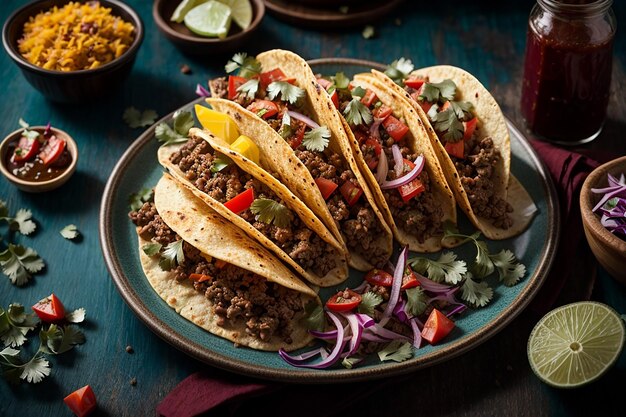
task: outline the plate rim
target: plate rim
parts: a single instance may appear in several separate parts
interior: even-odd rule
[[[308,384],[355,382],[406,374],[455,358],[485,342],[498,333],[519,315],[532,300],[543,284],[553,264],[561,230],[557,192],[551,177],[543,163],[528,140],[505,115],[507,126],[518,138],[537,168],[537,172],[542,179],[543,192],[547,197],[548,230],[546,243],[541,251],[542,255],[532,276],[528,277],[526,287],[490,322],[482,328],[445,347],[416,358],[411,362],[387,363],[382,367],[376,367],[334,370],[330,372],[297,369],[278,369],[257,364],[253,365],[209,350],[198,343],[185,337],[163,321],[149,309],[131,285],[122,268],[110,233],[113,207],[113,197],[127,167],[137,155],[153,138],[155,128],[158,124],[171,118],[175,110],[162,118],[140,135],[121,156],[111,172],[102,195],[99,218],[99,239],[106,266],[122,298],[134,313],[153,333],[182,352],[202,362],[234,373],[268,380]],[[356,65],[381,69],[381,63],[351,58],[320,58],[308,61],[312,65]],[[202,102],[204,98],[198,98],[182,106],[186,107]]]

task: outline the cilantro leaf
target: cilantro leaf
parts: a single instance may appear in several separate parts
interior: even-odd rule
[[[0,336],[0,338],[5,346],[15,347],[19,347],[25,343],[27,339],[25,336],[25,334],[20,327],[11,327]]]
[[[473,104],[469,102],[455,101],[450,101],[450,105],[456,116],[459,120],[463,120],[467,117],[472,118],[471,110],[473,109]]]
[[[436,282],[445,282],[451,284],[458,284],[463,278],[463,274],[467,273],[467,269],[465,261],[457,260],[457,255],[452,252],[443,252],[436,261],[423,257],[417,257],[409,259],[409,263],[416,272],[426,275],[430,279]]]
[[[184,262],[183,239],[171,243],[167,245],[163,251],[159,264],[162,270],[167,271],[173,269],[176,264],[180,264]]]
[[[212,173],[216,173],[221,171],[232,164],[232,160],[228,157],[226,155],[220,154],[219,155],[219,156],[214,159],[212,165],[210,169]]]
[[[162,245],[158,243],[152,242],[154,243],[148,243],[142,246],[142,249],[145,254],[150,257],[155,255],[159,253],[162,247]]]
[[[19,118],[18,123],[22,128],[26,129],[30,127],[30,124],[23,119],[21,118]]]
[[[41,346],[40,350],[45,353],[52,354],[60,354],[68,351],[78,344],[83,344],[86,340],[83,332],[73,325],[67,325],[61,328],[52,323],[47,330],[40,330],[40,336]]]
[[[130,195],[129,200],[130,209],[133,211],[137,211],[142,207],[145,202],[148,202],[153,200],[154,193],[153,189],[144,188],[136,193]]]
[[[358,307],[358,312],[369,315],[369,316],[373,316],[375,307],[381,304],[383,300],[382,296],[373,292],[369,291],[362,295],[362,300]]]
[[[372,122],[373,118],[370,110],[361,102],[359,97],[354,97],[348,104],[345,108],[343,113],[348,123],[355,126],[362,124],[368,125]]]
[[[137,128],[152,125],[156,120],[158,116],[156,111],[149,109],[141,111],[132,106],[127,108],[126,108],[123,114],[123,120],[127,123],[129,127],[133,128]]]
[[[305,314],[303,318],[304,323],[308,329],[320,331],[324,330],[325,324],[325,319],[323,307],[320,304],[313,300],[312,300],[305,305]]]
[[[49,362],[41,355],[36,354],[29,362],[23,365],[22,372],[20,376],[21,379],[25,380],[29,383],[38,383],[42,381],[46,376],[49,376],[51,371],[49,366]]]
[[[281,100],[294,104],[301,98],[305,96],[305,92],[303,89],[284,81],[274,81],[268,85],[267,90],[268,98],[273,101],[278,95],[280,92],[281,96]]]
[[[451,79],[446,79],[439,83],[424,83],[424,87],[420,96],[423,99],[429,102],[434,103],[449,101],[453,101],[455,97],[456,93],[456,85]]]
[[[342,72],[337,72],[334,77],[331,77],[334,84],[337,89],[347,89],[349,86],[350,81],[348,77]]]
[[[365,39],[370,39],[374,37],[376,33],[375,30],[374,26],[370,25],[366,25],[362,31],[362,37]]]
[[[362,356],[348,356],[350,357],[346,357],[343,359],[341,364],[347,369],[351,369],[356,365],[361,362],[366,358]]]
[[[330,130],[325,126],[322,126],[309,130],[304,135],[302,144],[310,151],[323,152],[328,145],[331,134]]]
[[[85,309],[81,307],[71,312],[66,314],[65,318],[68,322],[73,323],[80,323],[84,321],[86,313]]]
[[[477,252],[474,265],[472,267],[472,272],[477,278],[481,279],[489,275],[494,272],[494,266],[492,261],[489,255],[489,251],[486,242],[478,240],[474,241]]]
[[[72,240],[73,239],[77,238],[80,234],[78,230],[77,229],[76,225],[72,224],[70,224],[66,226],[60,231],[61,236],[62,236],[66,239]]]
[[[251,212],[256,215],[255,220],[269,224],[273,224],[280,228],[285,228],[289,226],[290,220],[289,209],[282,204],[270,199],[260,198],[254,200],[250,208]]]
[[[388,76],[397,84],[402,85],[403,80],[413,71],[414,67],[412,60],[402,57],[397,60],[393,61],[386,69],[384,73]]]
[[[474,281],[471,274],[468,274],[464,282],[461,287],[461,299],[476,307],[483,307],[489,303],[493,296],[493,291],[485,281],[478,282]]]
[[[246,82],[238,87],[235,91],[242,93],[249,99],[253,99],[255,96],[258,90],[259,86],[260,83],[258,79],[251,79]]]
[[[421,287],[413,287],[405,290],[407,297],[407,304],[406,308],[409,313],[414,317],[418,316],[424,313],[427,307],[428,303],[428,296],[426,295]]]
[[[399,340],[395,340],[386,345],[382,350],[377,353],[379,357],[381,362],[387,361],[391,360],[397,362],[402,362],[412,357],[413,356],[413,352],[411,343],[407,342],[403,342]]]
[[[359,98],[359,100],[363,98],[366,94],[367,91],[363,88],[360,86],[356,86],[351,90],[351,94],[353,98]]]
[[[238,75],[245,78],[250,78],[255,75],[260,74],[262,69],[261,63],[254,58],[247,56],[247,53],[236,53],[227,63],[225,67],[225,71],[229,74],[239,69]]]
[[[9,347],[7,347],[1,351],[0,352],[0,356],[5,357],[13,357],[18,355],[19,354],[19,350],[13,349]]]
[[[39,321],[34,313],[26,314],[23,306],[17,303],[9,304],[8,310],[6,311],[0,307],[0,338],[5,346],[16,347],[21,346],[26,340],[25,335],[36,327]]]
[[[189,130],[194,127],[195,123],[192,113],[189,111],[181,110],[174,113],[173,118],[173,125],[174,129],[178,134],[182,136],[187,137]]]
[[[291,125],[291,118],[288,113],[289,112],[284,112],[283,115],[282,119],[282,123],[278,133],[285,139],[286,139],[291,136],[292,132]]]
[[[26,248],[20,245],[9,244],[8,248],[3,252],[0,253],[0,264],[4,274],[8,276],[12,283],[18,286],[26,284],[32,278],[31,273],[35,273],[41,271],[45,265],[43,261],[32,248]]]
[[[453,110],[449,108],[431,116],[431,119],[434,123],[434,128],[439,132],[444,133],[444,138],[449,141],[456,142],[462,138],[464,133],[464,127],[461,121],[460,122]]]
[[[182,143],[187,141],[187,137],[179,134],[166,123],[164,122],[159,124],[155,128],[155,136],[158,142],[163,142],[165,147],[166,146],[177,143]]]
[[[31,220],[32,214],[30,210],[24,209],[19,209],[16,214],[13,220],[17,226],[18,229],[21,234],[28,235],[33,232],[36,228],[36,224]],[[13,227],[13,223],[11,226]]]
[[[526,271],[526,267],[522,264],[518,262],[515,256],[511,251],[505,249],[494,255],[489,255],[489,257],[498,272],[500,281],[504,282],[505,286],[513,286],[523,277]]]

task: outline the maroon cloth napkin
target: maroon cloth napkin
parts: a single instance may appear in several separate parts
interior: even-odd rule
[[[332,385],[321,385],[307,386],[266,382],[207,368],[190,376],[181,382],[157,407],[157,415],[165,417],[184,417],[233,415],[237,411],[249,410],[258,415],[271,415],[275,417],[292,417],[295,409],[299,417],[321,417],[333,415],[375,392],[387,384],[401,384],[404,378],[390,378],[385,380],[347,384],[338,389]],[[531,144],[545,164],[555,184],[560,203],[561,237],[553,267],[541,290],[531,305],[531,309],[541,315],[552,307],[572,273],[577,250],[584,239],[579,206],[579,193],[585,178],[602,161],[612,159],[609,155],[587,151],[583,154],[556,147],[544,142],[532,140]],[[257,396],[263,396],[263,401],[254,401]],[[323,402],[313,399],[324,398]]]

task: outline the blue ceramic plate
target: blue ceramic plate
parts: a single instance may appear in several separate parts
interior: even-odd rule
[[[233,343],[210,334],[177,314],[155,293],[142,272],[134,226],[128,219],[128,197],[142,188],[154,187],[163,171],[156,158],[158,144],[154,137],[154,125],[139,137],[124,154],[114,169],[105,189],[101,207],[100,230],[103,251],[108,268],[121,295],[131,308],[156,334],[182,351],[206,363],[231,371],[261,378],[305,383],[353,381],[385,377],[409,372],[447,360],[477,346],[498,332],[518,315],[536,294],[549,270],[554,256],[559,228],[557,200],[553,184],[534,151],[519,131],[509,121],[512,155],[511,170],[530,193],[538,208],[538,214],[528,230],[514,239],[489,243],[489,249],[495,252],[503,248],[511,249],[527,267],[527,275],[514,287],[499,285],[495,277],[490,282],[494,290],[494,298],[487,307],[465,312],[456,322],[457,326],[444,342],[434,346],[428,345],[415,351],[413,358],[401,363],[379,363],[375,355],[356,369],[303,370],[286,364],[276,353],[234,347]],[[312,61],[313,70],[322,73],[334,73],[341,70],[347,73],[362,72],[381,65],[362,61],[341,59],[327,59]],[[473,247],[466,245],[455,250],[463,260],[471,261],[475,255]],[[355,286],[361,282],[362,274],[352,270],[347,286]],[[459,210],[461,231],[472,232],[471,226]],[[320,296],[324,301],[339,288],[322,289]],[[200,99],[185,106],[189,110]],[[162,121],[171,119],[169,114]]]

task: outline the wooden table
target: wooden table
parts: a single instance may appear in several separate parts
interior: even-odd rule
[[[0,277],[0,303],[4,308],[12,301],[29,306],[54,291],[71,308],[85,306],[89,320],[84,327],[88,342],[69,354],[53,359],[53,375],[40,384],[12,387],[0,380],[0,416],[70,416],[61,398],[85,384],[91,384],[97,395],[100,409],[96,415],[125,416],[154,415],[155,406],[179,381],[202,366],[157,338],[135,317],[119,295],[105,267],[98,239],[98,214],[103,188],[115,163],[141,130],[128,128],[122,120],[123,110],[131,105],[141,109],[153,108],[162,116],[194,98],[194,85],[222,72],[228,55],[199,58],[184,56],[158,32],[151,16],[151,1],[128,0],[143,18],[147,34],[130,78],[110,97],[82,105],[61,105],[48,102],[29,86],[6,54],[0,54],[0,77],[3,93],[0,102],[0,125],[5,134],[15,129],[20,116],[33,124],[50,123],[73,134],[81,151],[77,171],[67,185],[54,192],[38,195],[22,193],[1,178],[0,197],[14,210],[23,207],[31,209],[39,227],[34,237],[17,237],[18,241],[35,248],[46,261],[47,269],[24,288],[13,287],[5,277]],[[463,66],[484,82],[500,103],[505,113],[521,126],[519,102],[527,16],[534,1],[509,2],[491,1],[474,2],[462,1],[405,3],[399,10],[376,24],[376,39],[364,40],[360,29],[325,33],[291,27],[267,15],[258,33],[246,49],[251,53],[278,47],[296,51],[306,58],[342,56],[389,62],[400,56],[410,57],[418,67],[446,63]],[[466,416],[505,415],[549,416],[594,415],[601,409],[608,415],[622,415],[626,354],[602,380],[582,389],[570,391],[553,390],[540,382],[531,371],[526,358],[527,335],[538,318],[526,311],[502,332],[465,355],[419,372],[401,386],[392,385],[350,410],[350,414],[411,416],[458,415]],[[626,154],[626,31],[619,28],[616,41],[613,86],[605,132],[588,147]],[[626,290],[601,271],[594,287],[593,298],[608,303],[621,312],[626,312]],[[57,234],[68,223],[76,224],[84,237],[77,243],[66,241]],[[0,2],[0,15],[3,21],[23,1],[7,0]],[[614,7],[620,23],[626,22],[626,3],[619,1]],[[184,64],[190,65],[193,74],[183,75],[179,68]],[[591,277],[579,274],[571,280],[583,282]],[[132,345],[134,353],[126,353],[125,346]],[[128,382],[134,377],[138,383],[134,387]]]

